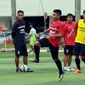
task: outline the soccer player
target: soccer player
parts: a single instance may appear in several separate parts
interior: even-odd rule
[[[73,51],[75,43],[75,39],[76,33],[73,33],[70,38],[68,38],[68,34],[74,29],[74,23],[72,22],[73,18],[73,14],[69,13],[68,15],[67,13],[67,20],[64,25],[64,37],[63,35],[64,39],[65,46],[64,49],[64,56],[65,54],[64,59],[64,71],[74,71],[74,70],[71,66],[72,59]]]
[[[74,73],[81,73],[80,60],[79,55],[84,63],[85,63],[85,9],[83,12],[83,19],[78,20],[74,28],[68,36],[69,38],[72,34],[73,33],[77,30],[77,35],[75,41],[76,43],[74,47],[74,48],[75,62],[77,67],[77,71],[76,69]]]
[[[23,62],[26,67],[28,64],[28,59],[27,55],[28,57],[27,48],[25,42],[25,29],[26,29],[25,25],[25,21],[23,20],[24,14],[25,13],[21,10],[20,9],[17,13],[17,19],[12,28],[12,35],[13,41],[15,48],[15,56],[16,54],[15,60],[16,68],[16,72],[22,72],[22,71],[19,67],[19,57],[22,56],[23,56]],[[27,72],[34,72],[28,68]]]
[[[41,35],[47,32],[49,32],[49,35],[44,38],[39,40],[40,41],[36,41],[35,46],[49,47],[49,48],[51,52],[52,57],[54,61],[55,62],[57,67],[58,67],[59,73],[59,79],[62,80],[64,75],[64,73],[62,69],[62,65],[61,62],[58,57],[58,53],[60,41],[61,36],[62,38],[63,32],[63,25],[61,21],[59,19],[61,15],[62,11],[61,13],[61,10],[55,9],[53,12],[53,17],[52,15],[53,19],[52,21],[51,21],[49,29],[48,29],[41,33],[39,34]]]
[[[0,26],[0,31],[7,31],[7,28],[2,28],[4,27]]]
[[[32,62],[39,63],[39,60],[40,48],[39,46],[34,46],[34,44],[36,41],[38,37],[38,34],[37,34],[35,29],[34,29],[32,24],[30,22],[29,24],[31,29],[29,34],[30,36],[29,35],[30,42],[30,46],[32,50],[31,50],[28,52],[34,51],[35,55],[35,60],[29,60]]]
[[[31,23],[29,24],[31,29],[29,35],[30,42],[30,46],[32,50],[33,52],[34,50],[34,42],[35,44],[37,37],[37,35],[36,31]]]

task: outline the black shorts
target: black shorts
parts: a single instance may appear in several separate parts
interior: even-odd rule
[[[52,58],[54,59],[58,59],[58,53],[59,47],[55,47],[50,43],[48,39],[44,38],[42,40],[41,38],[38,42],[40,43],[41,47],[49,47],[49,48],[51,52]]]
[[[15,49],[15,54],[17,57],[22,56],[28,56],[26,44],[24,44],[19,46],[15,44],[14,43]]]
[[[76,56],[83,56],[84,58],[85,54],[85,45],[84,44],[76,43],[74,47],[73,55],[74,54]]]
[[[74,46],[68,45],[66,45],[64,49],[64,54],[67,55],[73,55]]]

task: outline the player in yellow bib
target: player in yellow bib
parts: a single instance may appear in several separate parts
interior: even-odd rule
[[[75,62],[77,67],[77,71],[76,69],[74,73],[81,73],[80,60],[79,55],[84,63],[85,63],[85,9],[83,12],[83,19],[78,20],[78,22],[76,23],[74,28],[68,36],[69,37],[70,37],[72,33],[77,31],[77,33],[75,41],[76,45],[75,43],[73,54],[75,55]]]

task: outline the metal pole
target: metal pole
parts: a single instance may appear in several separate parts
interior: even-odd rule
[[[12,26],[13,24],[16,20],[16,0],[11,0],[11,6],[12,18]]]
[[[4,32],[5,43],[4,41],[5,47],[4,46],[5,50],[6,52],[7,50],[7,42],[6,44],[7,39],[5,35],[6,35],[6,32]]]
[[[44,30],[46,30],[46,17],[44,16]],[[43,5],[42,0],[40,0],[40,2],[42,9],[44,15],[44,8]]]
[[[46,11],[44,14],[44,29],[45,31],[47,27],[46,26],[47,22],[46,22],[48,15]]]
[[[81,11],[81,0],[75,0],[75,12],[76,20],[79,20],[80,19]]]

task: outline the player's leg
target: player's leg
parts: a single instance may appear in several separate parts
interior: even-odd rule
[[[35,56],[35,60],[31,61],[30,59],[31,62],[39,63],[40,62],[39,58],[40,50],[40,46],[34,46],[34,50]]]
[[[82,43],[81,48],[80,56],[83,62],[85,63],[85,44],[84,46]]]
[[[36,39],[32,39],[31,38],[30,43],[31,48],[35,54],[35,60],[31,61],[33,60],[29,60],[32,62],[39,63],[39,52],[40,54],[39,50],[40,52],[40,47],[38,46],[33,45],[36,43]]]
[[[43,47],[48,47],[48,40],[45,38],[41,39],[40,40],[35,42],[34,51],[35,49],[35,60],[33,62],[39,63],[39,58],[40,50],[40,46]]]
[[[35,59],[33,61],[29,60],[32,62],[39,63],[40,60],[39,59],[40,50],[40,46],[34,46],[34,47]]]
[[[40,46],[34,46],[35,58],[34,62],[39,63],[40,59],[39,60],[40,54],[39,56],[40,52]]]
[[[64,51],[64,71],[67,71],[68,67],[68,46],[65,46]]]
[[[34,45],[30,45],[31,48],[34,53]]]
[[[68,66],[67,71],[74,71],[75,69],[71,66],[72,62],[72,55],[68,55]]]
[[[25,44],[23,44],[21,50],[23,57],[23,63],[26,67],[27,65],[28,70],[25,72],[33,72],[33,70],[30,70],[28,67],[28,57],[27,48]]]
[[[39,63],[39,58],[40,50],[40,46],[43,47],[47,47],[48,45],[47,40],[48,39],[45,38],[41,39],[35,42],[34,48],[36,59],[33,61],[31,62]]]
[[[68,65],[68,56],[66,55],[64,55],[64,71],[67,71]]]
[[[75,62],[77,67],[77,71],[76,69],[74,73],[81,73],[80,62],[80,58],[79,58],[81,47],[82,46],[78,43],[76,43],[74,47],[74,49],[73,53],[75,56]]]
[[[17,72],[22,72],[22,71],[19,67],[19,63],[20,51],[19,50],[15,48],[15,55],[16,55],[15,59],[16,71]]]
[[[72,62],[72,55],[69,54],[68,57],[68,67],[70,67]]]
[[[68,55],[68,66],[71,66],[72,60],[72,55]]]
[[[31,38],[30,41],[30,48],[31,48],[29,52],[33,52],[32,51],[34,52],[34,44],[36,40],[33,38]]]
[[[71,66],[72,62],[72,58],[74,46],[69,46],[68,59],[68,67],[67,71],[74,71],[75,69]]]
[[[15,60],[16,67],[18,70],[19,66],[19,57],[17,56],[16,55]]]
[[[39,63],[39,58],[40,48],[40,44],[37,40],[34,44],[35,44],[33,48],[35,53],[35,60],[31,61],[32,62]]]
[[[28,60],[27,56],[24,56],[23,59],[23,63],[26,65],[28,65]]]
[[[52,57],[54,61],[55,62],[57,67],[58,67],[59,73],[59,79],[62,80],[64,75],[64,73],[62,69],[62,65],[60,59],[58,57],[58,51],[60,49],[51,45],[49,46],[51,53]]]

